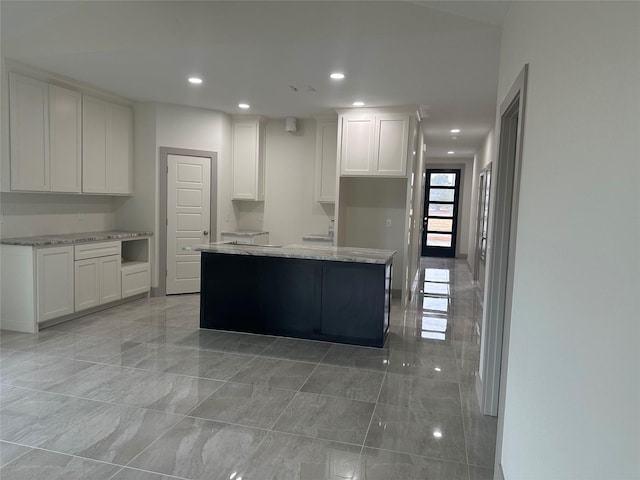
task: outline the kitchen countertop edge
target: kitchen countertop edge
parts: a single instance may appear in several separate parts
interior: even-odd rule
[[[0,244],[18,246],[43,247],[80,244],[112,240],[116,240],[142,238],[152,237],[154,232],[130,231],[102,231],[100,232],[86,232],[70,234],[46,235],[27,237],[6,238],[0,239]]]

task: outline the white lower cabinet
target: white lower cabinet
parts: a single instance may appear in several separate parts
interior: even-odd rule
[[[36,258],[37,294],[38,303],[37,318],[38,323],[72,313],[74,312],[74,275],[73,262],[74,254],[72,246],[65,247],[43,248],[37,250]]]
[[[100,301],[99,282],[99,264],[98,259],[88,259],[75,261],[75,277],[76,281],[75,290],[75,310],[77,311],[93,307],[99,305]]]
[[[87,253],[86,246],[76,246],[75,257],[83,259],[75,260],[75,276],[76,280],[75,293],[75,310],[78,311],[114,301],[122,298],[120,269],[121,263],[121,258],[119,254],[90,258],[83,258]],[[110,242],[102,244],[95,244],[95,251],[108,251],[112,248],[108,245],[120,242]],[[106,245],[100,249],[99,245]]]
[[[122,265],[121,270],[122,294],[122,298],[148,292],[150,288],[150,279],[149,262],[128,262]]]

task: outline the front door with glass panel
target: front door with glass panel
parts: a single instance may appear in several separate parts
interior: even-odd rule
[[[428,169],[426,174],[427,186],[425,193],[424,208],[425,215],[423,221],[422,256],[441,257],[455,257],[458,206],[460,175],[460,170]]]

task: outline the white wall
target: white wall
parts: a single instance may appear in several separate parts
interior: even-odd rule
[[[298,119],[298,131],[293,134],[285,131],[284,120],[269,120],[266,130],[266,168],[264,214],[264,229],[270,232],[270,243],[283,245],[302,243],[302,236],[315,233],[328,233],[330,220],[334,215],[334,207],[330,204],[321,204],[315,201],[314,196],[316,121],[310,119],[306,120]]]
[[[530,64],[525,123],[511,330],[510,335],[501,461],[506,479],[640,479],[640,217],[640,4],[636,2],[513,2],[503,28],[498,98],[501,102],[525,62]]]
[[[494,161],[495,147],[495,131],[493,128],[486,137],[481,148],[474,158],[472,185],[470,197],[471,206],[469,220],[468,254],[467,261],[470,268],[473,272],[475,266],[477,227],[479,175],[482,171],[490,162]],[[484,284],[484,261],[479,266],[480,272],[477,277],[482,287]]]
[[[0,237],[5,238],[40,235],[77,233],[94,231],[113,230],[115,223],[113,209],[113,198],[104,196],[26,193],[0,193],[0,214],[2,218],[0,225]]]
[[[220,231],[220,222],[226,222],[226,212],[230,212],[229,221],[231,228],[235,228],[230,197],[230,164],[228,126],[229,120],[226,114],[217,111],[165,104],[136,104],[134,114],[135,124],[134,197],[119,202],[115,215],[116,228],[148,228],[151,224],[155,235],[152,241],[152,286],[157,287],[159,279],[157,269],[158,262],[159,202],[159,177],[158,173],[159,147],[167,147],[211,151],[218,152],[218,186],[212,192],[217,191],[216,201],[219,226],[217,230]]]
[[[406,218],[406,198],[407,178],[393,178],[341,177],[340,182],[340,221],[344,223],[343,230],[344,246],[398,250],[393,260],[393,269],[392,288],[397,291],[402,289],[404,266],[404,248],[406,240],[405,222]],[[387,220],[391,220],[391,226],[387,226]]]
[[[457,230],[456,248],[455,253],[457,258],[466,258],[469,252],[470,218],[474,159],[455,159],[455,160],[431,158],[426,161],[425,169],[433,168],[452,169],[461,169],[461,187],[459,191]]]

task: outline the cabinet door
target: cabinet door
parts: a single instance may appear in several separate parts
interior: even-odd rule
[[[83,127],[82,184],[82,191],[89,193],[106,193],[106,168],[107,116],[108,107],[107,103],[97,99],[87,96],[83,96],[83,117],[82,121]]]
[[[133,135],[133,114],[131,108],[118,105],[110,104],[108,107],[108,116],[106,146],[106,192],[117,194],[131,194],[132,161]]]
[[[98,258],[100,266],[99,265],[100,287],[100,302],[101,304],[117,300],[121,298],[121,259],[119,255],[114,255],[112,256]]]
[[[66,315],[74,312],[74,287],[73,246],[64,247],[44,248],[37,250],[36,256],[38,312],[38,322],[44,321]]]
[[[373,161],[374,116],[364,115],[357,117],[344,117],[342,121],[341,167],[341,175],[368,175],[372,173]]]
[[[251,121],[249,122],[235,122],[233,125],[232,142],[233,184],[233,199],[239,199],[258,200],[259,176],[258,166],[259,158],[259,125],[257,121]]]
[[[10,73],[9,78],[10,105],[10,174],[12,190],[37,191],[50,191],[49,145],[48,84],[43,82],[19,75]]]
[[[380,114],[376,116],[376,123],[374,145],[375,146],[374,155],[375,161],[373,174],[383,176],[406,176],[407,147],[408,143],[409,121],[409,116],[406,114]]]
[[[60,192],[80,192],[81,188],[82,133],[82,95],[77,92],[53,85],[49,85],[49,123],[50,131],[49,147],[51,191]]]
[[[315,186],[315,199],[319,202],[335,202],[336,170],[337,144],[337,122],[333,121],[318,121],[316,131],[316,151]]]
[[[99,269],[100,267],[98,258],[90,258],[92,259],[80,260],[75,261],[75,310],[78,311],[96,306],[100,304],[100,278]]]

